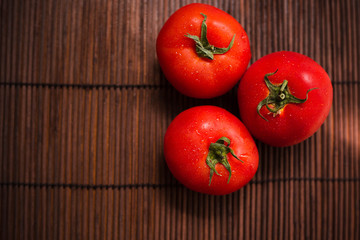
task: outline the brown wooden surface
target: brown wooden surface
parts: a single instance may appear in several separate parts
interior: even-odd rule
[[[162,74],[156,59],[155,44],[157,34],[168,17],[177,9],[190,1],[144,0],[125,1],[63,0],[1,0],[0,89],[0,239],[278,239],[360,239],[360,76],[360,2],[356,0],[319,0],[204,1],[228,12],[242,24],[251,39],[252,63],[263,55],[280,50],[290,50],[302,53],[316,60],[328,72],[334,87],[334,101],[330,114],[323,126],[313,137],[298,145],[286,148],[273,148],[259,142],[260,166],[255,178],[244,188],[230,195],[217,197],[195,193],[181,186],[172,176],[166,166],[162,151],[164,134],[168,125],[177,114],[191,106],[211,104],[223,107],[237,115],[236,88],[224,96],[209,100],[200,100],[184,97],[171,87]]]

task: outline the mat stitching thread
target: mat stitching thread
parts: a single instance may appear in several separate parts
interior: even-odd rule
[[[182,184],[156,184],[150,183],[128,184],[91,184],[59,183],[37,183],[15,182],[1,182],[0,186],[13,187],[18,187],[41,188],[64,188],[96,190],[97,189],[123,189],[130,188],[128,189],[137,188],[151,188],[182,187]],[[295,177],[293,178],[283,178],[275,179],[257,180],[253,180],[248,183],[250,184],[262,184],[278,182],[304,181],[319,182],[360,182],[360,178],[300,178]]]
[[[54,88],[71,88],[94,89],[98,89],[102,88],[111,89],[154,89],[169,88],[172,86],[169,84],[163,84],[159,85],[153,84],[124,84],[126,85],[119,84],[121,85],[115,84],[81,84],[59,83],[34,83],[12,82],[0,82],[0,86],[10,86],[21,87]],[[358,81],[347,81],[343,82],[332,82],[332,84],[337,85],[349,85],[360,84],[360,82]]]

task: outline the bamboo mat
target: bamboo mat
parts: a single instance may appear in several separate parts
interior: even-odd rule
[[[360,76],[360,2],[356,0],[319,0],[204,1],[231,14],[243,25],[250,38],[252,53],[251,63],[270,52],[288,50],[302,53],[314,59],[328,72],[334,87],[334,100],[330,114],[323,126],[314,136],[302,143],[288,148],[274,148],[256,141],[261,159],[258,172],[246,187],[230,195],[217,197],[195,193],[183,187],[171,175],[165,163],[162,150],[164,133],[171,120],[180,112],[192,106],[210,104],[223,107],[238,116],[235,88],[224,96],[209,100],[198,100],[183,96],[171,87],[160,70],[155,53],[155,43],[158,32],[166,20],[175,10],[191,1],[144,0],[124,1],[53,0],[41,1],[1,0],[0,91],[0,239],[278,239],[360,239]]]

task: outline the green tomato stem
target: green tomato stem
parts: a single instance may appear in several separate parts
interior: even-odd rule
[[[288,104],[297,104],[306,102],[308,99],[308,93],[313,90],[318,88],[312,88],[308,90],[307,90],[305,99],[300,99],[292,95],[288,87],[288,81],[284,80],[280,85],[276,85],[272,84],[268,78],[270,76],[275,74],[278,70],[274,71],[276,72],[265,74],[264,79],[265,83],[269,90],[269,93],[267,97],[261,101],[259,103],[257,107],[257,112],[260,116],[262,118],[267,121],[268,121],[260,112],[261,108],[264,106],[271,112],[275,114],[275,115],[283,108]],[[272,107],[269,106],[272,105]]]
[[[188,32],[185,36],[195,41],[196,45],[196,53],[197,53],[199,57],[204,57],[213,60],[214,56],[214,54],[223,54],[230,50],[232,47],[234,43],[235,37],[235,33],[227,48],[219,48],[212,45],[208,42],[207,35],[207,27],[206,23],[207,17],[205,14],[201,13],[201,14],[204,18],[201,25],[201,34],[199,39],[199,37],[195,35],[190,35]]]
[[[229,153],[238,160],[242,162],[244,162],[238,158],[230,147],[230,140],[226,137],[222,137],[215,142],[216,143],[211,143],[209,148],[209,152],[206,159],[206,162],[210,169],[210,173],[209,186],[210,186],[213,175],[215,173],[220,176],[220,174],[216,171],[215,166],[215,165],[219,163],[223,165],[227,170],[229,173],[229,177],[227,183],[229,183],[231,176],[231,167],[228,161],[227,153],[228,154]]]

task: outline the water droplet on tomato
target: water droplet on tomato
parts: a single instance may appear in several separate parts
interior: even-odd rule
[[[249,156],[248,155],[248,154],[240,154],[239,153],[238,158],[244,161],[246,158],[247,160]]]

